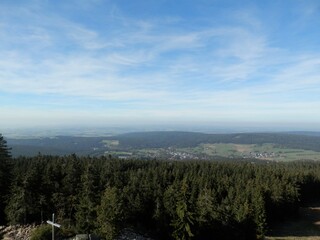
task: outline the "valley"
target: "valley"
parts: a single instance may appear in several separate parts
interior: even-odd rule
[[[131,158],[146,159],[187,160],[250,160],[277,161],[295,161],[299,160],[316,161],[320,160],[320,138],[318,134],[302,132],[300,135],[297,133],[251,133],[229,134],[211,134],[188,132],[143,132],[141,133],[132,133],[103,137],[83,137],[69,136],[45,137],[29,139],[8,139],[8,143],[12,146],[12,153],[14,157],[22,156],[35,156],[39,154],[48,155],[57,155],[62,156],[71,154],[75,154],[81,156],[111,156],[123,159]]]

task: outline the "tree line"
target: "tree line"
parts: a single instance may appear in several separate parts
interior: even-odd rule
[[[1,223],[18,224],[41,223],[51,218],[51,214],[55,212],[57,220],[62,226],[61,236],[70,236],[76,233],[94,233],[107,239],[114,239],[122,228],[132,228],[139,232],[147,233],[155,239],[258,239],[263,237],[270,225],[285,218],[294,217],[298,212],[299,207],[304,203],[318,198],[320,186],[320,163],[312,162],[278,163],[261,164],[246,162],[173,161],[141,160],[138,159],[122,160],[109,157],[80,157],[73,154],[64,157],[39,155],[35,157],[20,157],[12,160],[4,140],[0,138],[0,156],[1,212]]]

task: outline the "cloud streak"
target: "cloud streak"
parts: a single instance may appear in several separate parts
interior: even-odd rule
[[[34,107],[28,110],[38,116],[43,110],[38,105],[47,106],[47,111],[61,111],[60,117],[69,116],[66,112],[73,108],[72,114],[76,116],[83,114],[78,111],[82,106],[86,106],[88,113],[92,110],[113,112],[113,119],[126,117],[150,116],[150,122],[156,118],[181,120],[185,117],[199,121],[203,118],[228,121],[233,119],[244,120],[254,119],[261,121],[268,119],[274,121],[278,119],[289,120],[297,115],[303,122],[320,116],[313,111],[320,107],[320,103],[314,96],[320,92],[320,52],[300,51],[278,45],[273,39],[273,32],[268,30],[268,22],[249,11],[236,10],[235,21],[229,23],[211,24],[210,20],[203,26],[193,25],[189,28],[184,28],[187,20],[181,17],[168,17],[162,22],[157,19],[140,19],[125,14],[116,4],[110,5],[109,14],[97,16],[97,22],[77,21],[68,16],[48,11],[49,6],[38,6],[35,2],[34,6],[18,8],[16,12],[8,11],[13,6],[1,4],[2,14],[0,26],[0,53],[2,57],[0,61],[0,93],[23,95],[27,94],[30,98],[41,99],[41,104],[36,104],[30,100]],[[23,104],[18,102],[12,108],[21,111]],[[102,5],[98,0],[92,8]],[[0,107],[4,111],[9,111],[4,107]],[[12,111],[9,116],[15,116]]]

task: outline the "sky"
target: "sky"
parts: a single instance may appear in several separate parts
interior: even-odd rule
[[[222,125],[289,126],[293,129],[309,129],[320,130],[320,4],[319,0],[240,1],[234,0],[21,0],[0,0],[0,129],[19,127],[95,126],[142,125],[151,126],[171,124],[176,125]]]

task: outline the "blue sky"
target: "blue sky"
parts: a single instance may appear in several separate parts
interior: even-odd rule
[[[35,0],[21,1],[1,0],[0,5],[0,78],[0,126],[5,127],[99,126],[141,124],[151,125],[168,124],[211,125],[220,124],[235,125],[244,124],[293,126],[302,129],[320,129],[320,2],[308,0],[254,1],[220,0],[134,0]]]

